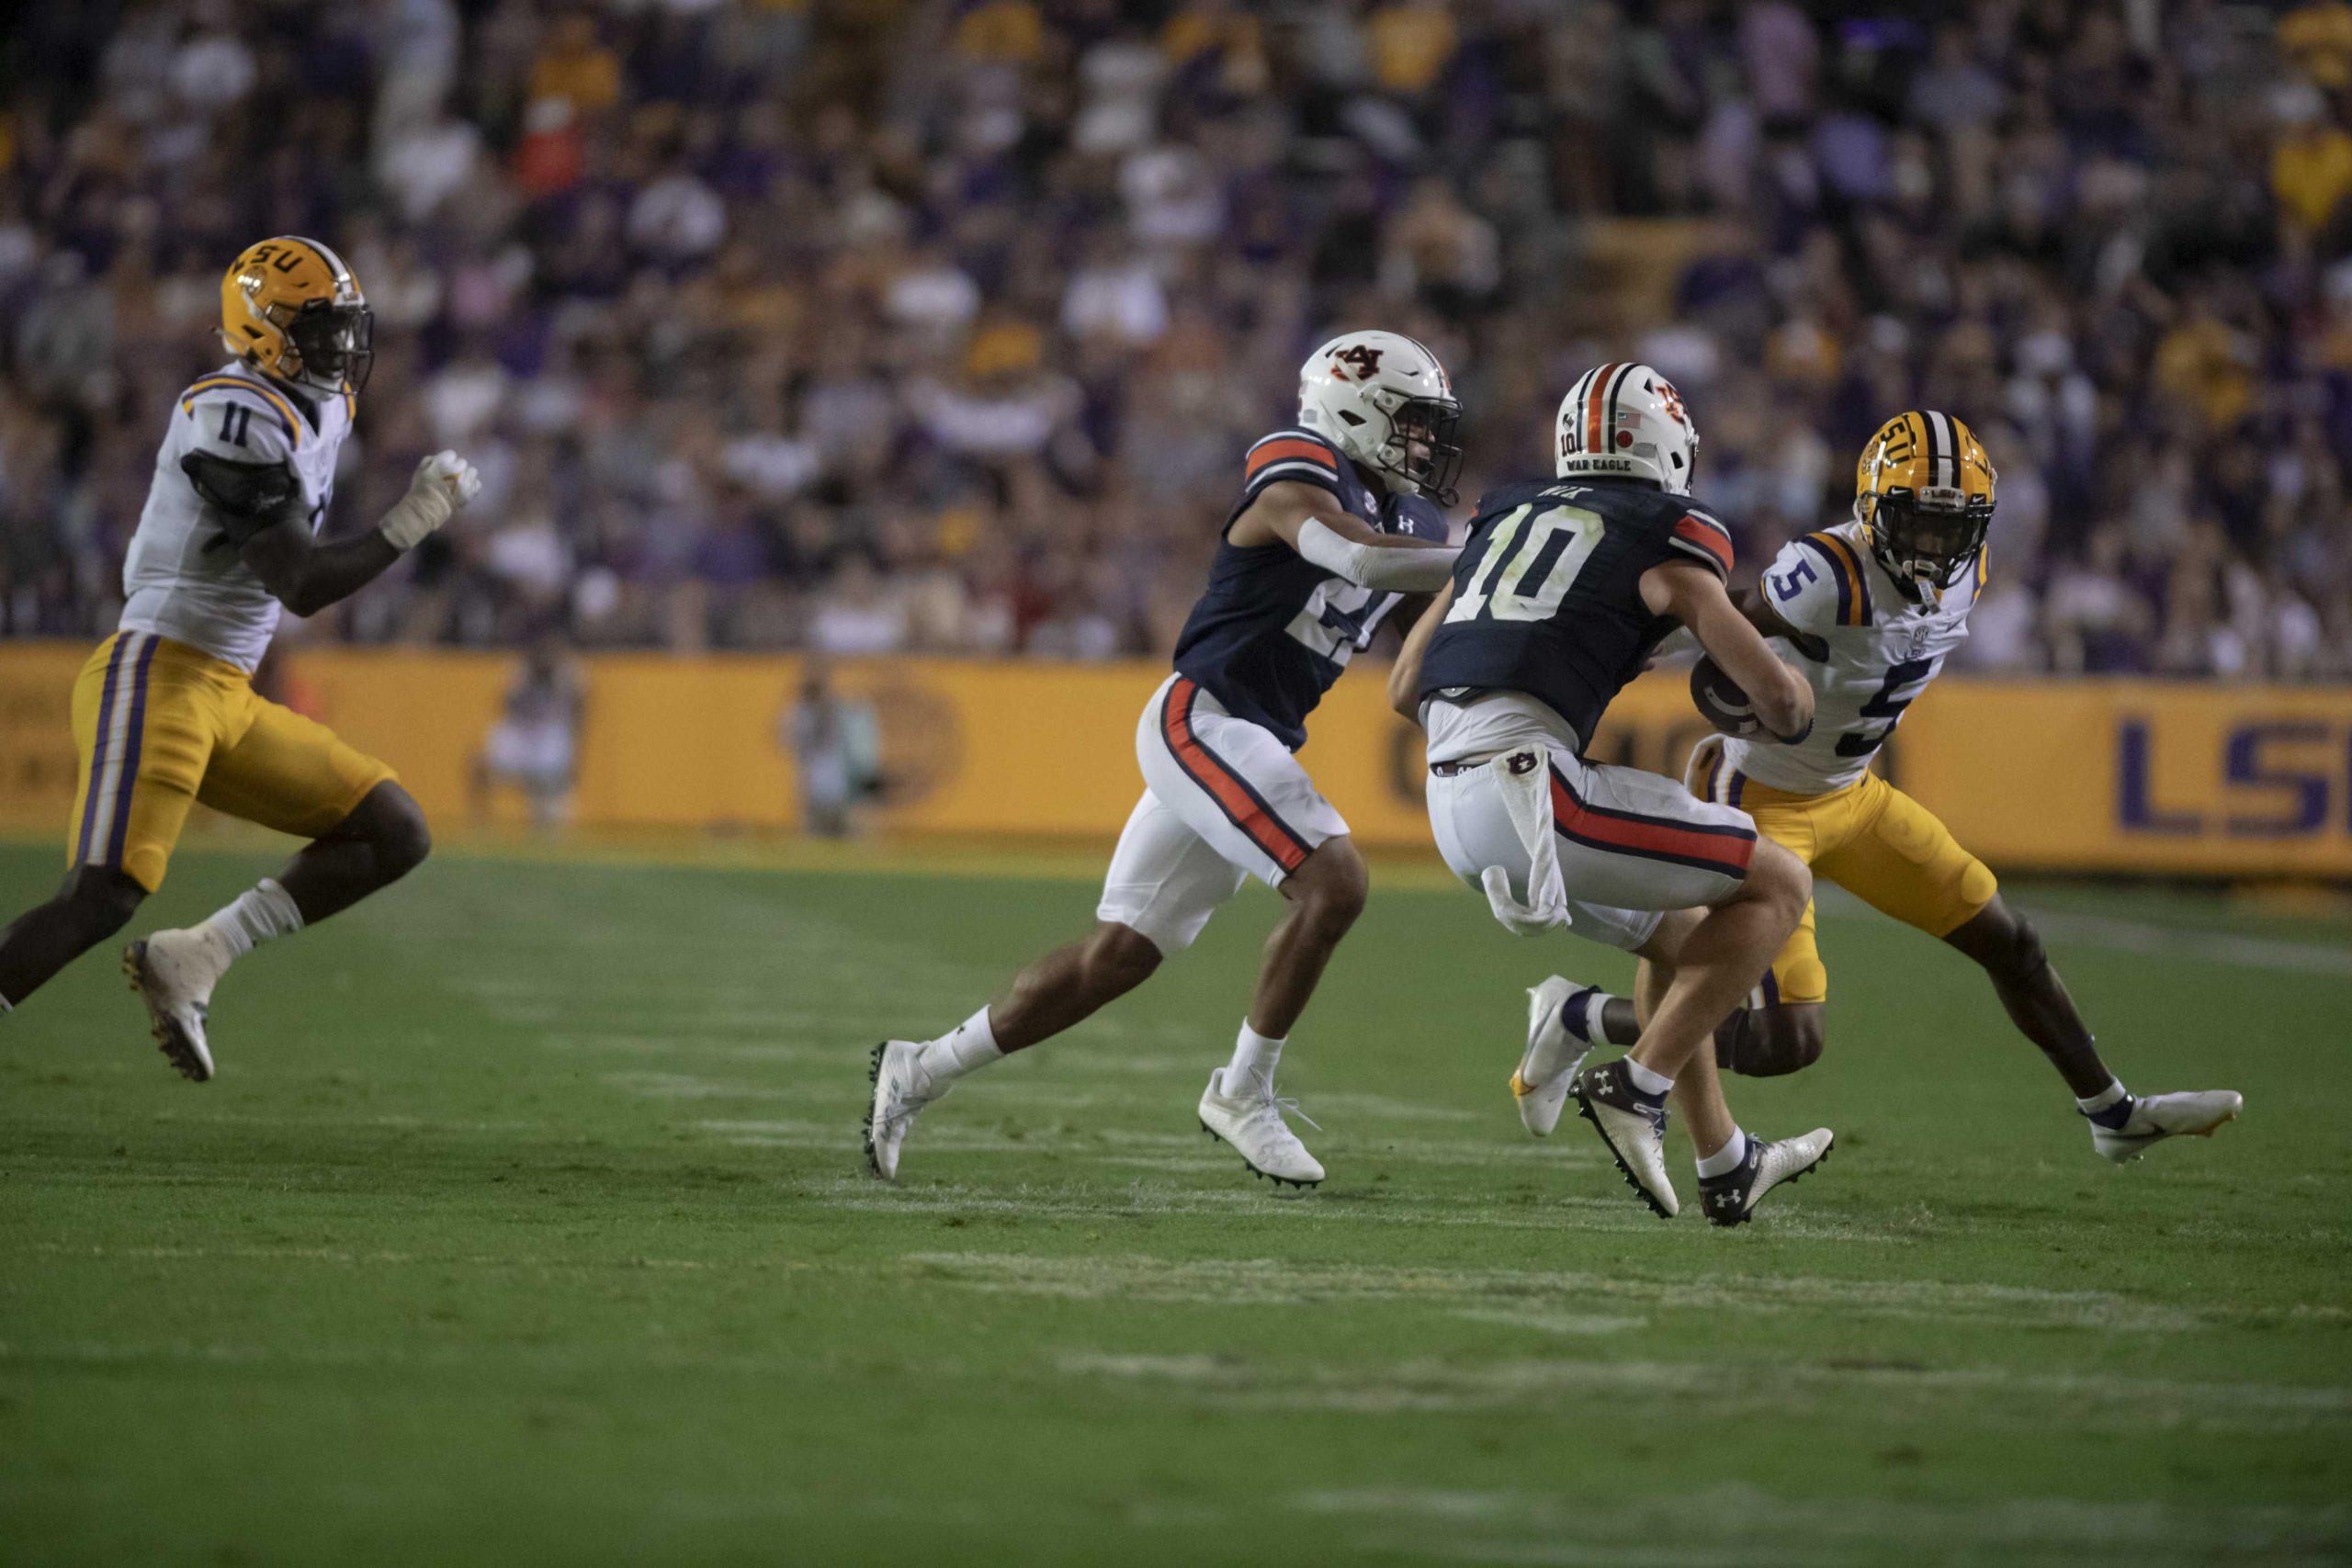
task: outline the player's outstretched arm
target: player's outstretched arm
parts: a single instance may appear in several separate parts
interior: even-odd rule
[[[351,595],[378,577],[404,553],[439,527],[479,491],[481,480],[470,464],[447,450],[422,460],[407,493],[388,513],[376,530],[345,539],[321,542],[313,534],[306,518],[289,517],[250,532],[239,540],[242,557],[266,589],[294,614],[306,617]]]
[[[1773,653],[1758,629],[1731,600],[1719,575],[1698,563],[1672,560],[1655,566],[1643,574],[1639,585],[1643,600],[1653,614],[1676,617],[1691,631],[1702,648],[1754,703],[1759,718],[1772,734],[1785,741],[1800,738],[1811,726],[1815,701],[1810,684]]]
[[[1438,627],[1442,625],[1455,597],[1451,579],[1408,633],[1391,669],[1387,684],[1387,697],[1393,708],[1405,717],[1417,719],[1421,670],[1427,649]]]
[[[1359,586],[1379,591],[1431,593],[1448,583],[1459,547],[1435,544],[1414,536],[1384,535],[1345,512],[1329,491],[1285,479],[1267,486],[1235,522],[1228,536],[1235,545],[1249,548],[1281,542],[1310,561]]]

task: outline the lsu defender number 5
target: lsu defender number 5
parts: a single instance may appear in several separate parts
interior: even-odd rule
[[[1985,541],[1996,512],[1997,475],[1981,442],[1962,421],[1939,411],[1909,411],[1885,423],[1860,456],[1851,518],[1796,540],[1781,551],[1741,604],[1758,630],[1785,642],[1815,695],[1813,733],[1786,745],[1711,736],[1693,753],[1687,782],[1701,799],[1746,811],[1761,833],[1867,904],[1954,947],[1981,964],[2012,1020],[2038,1045],[2072,1088],[2099,1156],[2124,1161],[2177,1134],[2209,1134],[2239,1112],[2240,1096],[2222,1090],[2132,1097],[2109,1069],[2030,923],[2000,897],[1996,877],[1926,807],[1871,770],[1906,713],[1967,637],[1967,623],[1991,571]],[[1716,1032],[1719,1064],[1750,1076],[1791,1073],[1815,1062],[1825,1048],[1827,977],[1810,903],[1753,995]],[[1602,997],[1586,1006],[1629,1034],[1631,1009]]]

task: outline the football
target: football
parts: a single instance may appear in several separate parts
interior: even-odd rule
[[[1690,691],[1695,707],[1717,732],[1736,738],[1747,738],[1764,734],[1764,728],[1748,695],[1709,657],[1702,655],[1690,671]]]

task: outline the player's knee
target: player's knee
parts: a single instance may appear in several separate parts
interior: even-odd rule
[[[1297,906],[1301,917],[1328,939],[1337,941],[1363,912],[1369,897],[1369,870],[1360,854],[1345,840],[1332,840],[1320,848],[1285,889]]]
[[[130,877],[111,868],[87,866],[77,872],[55,905],[84,945],[93,944],[115,934],[127,925],[146,897],[146,889]]]
[[[1812,896],[1812,876],[1809,868],[1792,852],[1771,840],[1758,839],[1745,887],[1747,896],[1768,904],[1785,918],[1788,928],[1794,929]]]
[[[1159,947],[1133,928],[1115,923],[1106,923],[1088,941],[1081,956],[1081,972],[1089,990],[1109,995],[1120,995],[1140,985],[1154,973],[1163,959]]]
[[[1744,1024],[1735,1046],[1732,1065],[1736,1072],[1753,1077],[1781,1076],[1800,1071],[1818,1061],[1826,1044],[1826,1032],[1819,1007],[1770,1007],[1748,1010],[1743,1016]]]
[[[2048,954],[2038,931],[2023,916],[2015,916],[1999,942],[1992,947],[1983,962],[2000,979],[2018,982],[2030,981],[2048,966]]]
[[[431,853],[432,842],[429,827],[420,807],[405,790],[390,784],[380,786],[368,796],[362,808],[367,814],[366,831],[375,849],[379,865],[389,880],[402,876],[422,863]]]

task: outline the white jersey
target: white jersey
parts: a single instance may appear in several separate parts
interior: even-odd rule
[[[1984,554],[1933,601],[1914,603],[1873,558],[1861,523],[1849,522],[1804,536],[1784,547],[1759,581],[1766,603],[1800,635],[1792,662],[1812,685],[1815,703],[1813,728],[1804,740],[1792,746],[1758,739],[1727,739],[1725,760],[1737,773],[1770,788],[1801,795],[1823,795],[1860,781],[1907,707],[1939,672],[1948,656],[1967,636],[1966,618],[1984,587]]]
[[[287,512],[302,518],[314,534],[328,511],[340,450],[352,427],[353,400],[348,395],[303,399],[236,363],[199,378],[179,396],[159,450],[149,494],[125,562],[122,629],[150,633],[187,644],[250,672],[258,666],[278,622],[282,606],[243,562],[239,546],[196,488],[183,462],[196,453],[258,469],[282,466],[294,479]]]

